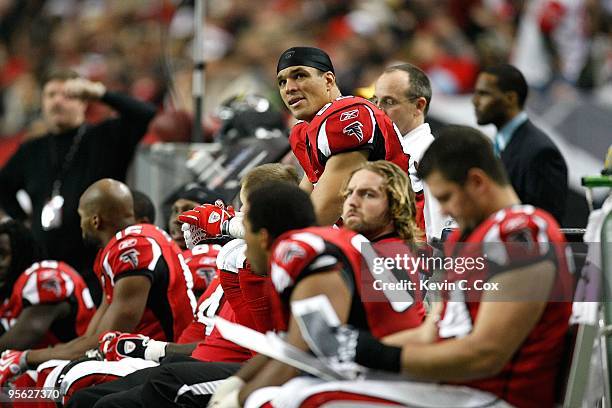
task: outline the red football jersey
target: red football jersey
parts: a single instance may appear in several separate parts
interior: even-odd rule
[[[252,353],[248,350],[230,341],[223,338],[220,333],[214,326],[213,318],[217,315],[231,322],[236,322],[235,315],[230,305],[226,300],[218,276],[211,283],[206,291],[199,300],[198,306],[194,321],[183,334],[179,340],[179,343],[190,343],[200,341],[191,355],[195,359],[203,361],[218,362],[242,362],[252,357]],[[194,334],[199,332],[199,336]]]
[[[185,261],[191,272],[193,277],[193,291],[198,296],[204,292],[209,284],[216,275],[217,270],[216,265],[216,258],[221,246],[216,244],[210,245],[206,244],[202,244],[194,247],[194,248],[183,251],[183,254]]]
[[[153,225],[147,224],[137,224],[117,233],[113,239],[98,254],[95,264],[95,271],[101,282],[107,303],[113,303],[113,289],[117,280],[127,276],[147,276],[151,281],[151,286],[146,307],[140,322],[133,331],[158,340],[174,341],[191,321],[197,303],[192,291],[193,284],[192,275],[178,247],[172,240],[168,234]]]
[[[3,326],[7,331],[19,317],[23,310],[30,306],[56,304],[62,302],[67,302],[71,308],[69,316],[55,321],[37,347],[44,347],[63,342],[67,342],[83,334],[95,312],[96,308],[84,280],[75,270],[65,263],[49,260],[45,260],[32,265],[18,277],[14,285],[10,298],[3,307],[1,321]]]
[[[310,227],[300,230],[290,231],[282,235],[275,241],[271,250],[270,265],[269,269],[272,282],[276,291],[274,311],[277,329],[286,330],[289,319],[289,302],[292,291],[300,280],[309,275],[335,267],[341,270],[349,288],[353,288],[353,300],[348,323],[359,328],[368,330],[378,338],[406,329],[416,327],[421,324],[424,316],[424,309],[421,302],[395,304],[384,297],[373,301],[364,296],[365,288],[372,283],[373,276],[362,253],[362,245],[370,242],[361,235],[344,228],[339,229],[330,227]]]
[[[292,129],[289,140],[293,152],[311,183],[316,184],[323,173],[327,160],[334,155],[351,151],[364,150],[368,151],[368,161],[383,160],[392,161],[409,174],[409,165],[414,165],[414,160],[410,160],[410,156],[403,151],[400,132],[386,114],[370,102],[360,97],[348,96],[343,96],[324,106],[311,122],[298,122]],[[416,204],[416,222],[418,227],[425,232],[424,203],[424,197],[422,189],[415,190]]]
[[[572,286],[569,260],[566,256],[565,239],[553,217],[548,213],[528,205],[517,205],[497,212],[484,221],[465,237],[458,230],[449,236],[446,249],[447,255],[476,256],[486,254],[486,268],[474,277],[486,280],[499,273],[549,259],[557,265],[557,276],[553,293],[565,292],[568,301],[549,302],[537,324],[500,373],[490,378],[465,382],[464,385],[484,390],[495,394],[517,407],[553,407],[555,382],[560,367],[564,343],[572,308],[571,299]],[[440,339],[459,337],[469,334],[478,315],[479,303],[476,298],[466,302],[456,301],[446,303],[439,326],[438,335]]]
[[[368,161],[385,160],[393,162],[408,173],[409,163],[409,157],[403,150],[399,131],[385,113],[370,102],[360,97],[348,96],[343,96],[326,105],[319,111],[311,122],[300,122],[293,127],[289,140],[293,151],[311,183],[316,184],[323,173],[327,160],[334,155],[346,152],[364,150],[369,152]]]

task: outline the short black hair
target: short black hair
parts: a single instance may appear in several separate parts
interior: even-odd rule
[[[23,272],[35,262],[42,260],[40,247],[35,240],[31,231],[20,222],[13,220],[8,220],[0,223],[0,234],[7,234],[11,247],[11,262],[5,284],[0,290],[0,297],[6,298],[11,292],[15,282],[22,272]]]
[[[146,218],[150,224],[155,224],[156,212],[155,207],[149,196],[142,192],[137,190],[131,189],[133,199],[134,213],[135,217],[137,220]]]
[[[431,83],[427,75],[419,68],[412,64],[406,63],[404,64],[391,66],[385,69],[385,73],[397,71],[403,71],[409,74],[409,91],[408,98],[417,97],[421,97],[425,98],[427,102],[424,113],[427,114],[431,103],[432,95]]]
[[[177,200],[182,199],[193,201],[199,204],[203,204],[207,203],[212,204],[218,199],[223,199],[222,195],[219,193],[206,187],[203,183],[195,182],[191,182],[181,186],[176,190],[174,191],[164,199],[161,205],[161,214],[165,223],[169,218],[172,211],[172,207]]]
[[[509,181],[502,162],[494,155],[492,144],[488,138],[478,130],[467,126],[451,125],[442,129],[434,141],[425,152],[419,164],[417,172],[419,178],[424,179],[435,171],[439,171],[444,178],[460,185],[464,185],[469,169],[478,168],[482,170],[499,185],[508,185]]]
[[[501,64],[484,68],[480,73],[486,73],[496,77],[497,79],[497,85],[500,90],[505,92],[514,91],[517,95],[519,108],[523,108],[528,95],[528,86],[524,76],[517,68],[509,64]]]
[[[305,228],[316,224],[316,218],[313,206],[309,196],[297,186],[286,182],[269,182],[250,192],[247,198],[248,202],[248,209],[247,216],[252,230],[256,232],[264,228],[268,231],[271,239],[275,239],[282,234],[290,230]]]

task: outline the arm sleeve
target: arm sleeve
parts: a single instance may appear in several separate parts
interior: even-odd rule
[[[322,155],[325,161],[334,155],[351,151],[364,150],[370,151],[374,150],[375,135],[377,126],[374,114],[367,105],[353,105],[331,114],[321,125],[318,130],[317,139],[317,147],[320,155]]]
[[[145,134],[149,124],[156,112],[155,107],[148,103],[140,101],[123,94],[109,91],[104,94],[101,101],[113,108],[119,114],[119,118],[113,122],[113,130],[112,135],[116,135],[120,140],[123,145],[132,149],[136,146]]]
[[[239,270],[239,275],[240,287],[257,330],[263,333],[274,330],[275,328],[273,320],[269,318],[272,314],[269,290],[272,290],[269,276],[260,276],[251,272],[249,267]]]
[[[25,284],[22,290],[22,295],[24,306],[29,306],[45,304],[55,304],[66,300],[70,298],[74,292],[75,284],[73,280],[66,274],[57,269],[39,269],[28,276]]]
[[[328,270],[338,265],[339,259],[337,255],[331,251],[319,248],[317,250],[307,243],[297,239],[291,239],[287,238],[276,245],[273,250],[270,266],[270,277],[276,291],[283,297],[289,297],[293,289],[297,284],[298,281],[312,274]]]
[[[23,188],[25,183],[24,179],[25,171],[24,164],[27,163],[25,150],[23,144],[9,160],[6,164],[0,171],[0,207],[6,211],[12,218],[24,220],[27,217],[17,200],[16,193]]]
[[[151,281],[152,285],[155,281],[155,271],[158,266],[159,262],[163,262],[162,251],[161,247],[151,238],[139,236],[128,235],[122,239],[117,241],[113,247],[109,252],[108,258],[103,262],[104,274],[114,282],[115,282],[123,277],[139,275],[147,276]]]
[[[547,233],[548,225],[548,220],[536,214],[529,216],[522,214],[514,214],[493,227],[490,234],[484,240],[483,245],[488,271],[488,280],[500,273],[534,264],[548,259],[556,263],[555,245],[560,244],[551,242]]]
[[[548,211],[561,223],[565,208],[568,191],[567,167],[564,159],[559,152],[553,149],[546,149],[534,157],[530,165],[525,195],[525,202]]]
[[[241,290],[239,279],[239,274],[225,271],[220,271],[219,275],[224,294],[231,307],[235,314],[237,322],[252,329],[256,329],[256,327],[252,317],[247,303],[246,303]]]

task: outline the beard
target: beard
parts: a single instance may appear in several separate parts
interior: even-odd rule
[[[82,237],[82,240],[85,247],[89,249],[99,249],[102,247],[102,243],[100,239],[96,237],[89,234],[84,233]]]
[[[380,235],[388,226],[390,221],[389,221],[386,216],[369,221],[365,221],[360,217],[354,217],[344,222],[344,226],[353,231],[365,236],[366,238],[371,239],[376,237]]]

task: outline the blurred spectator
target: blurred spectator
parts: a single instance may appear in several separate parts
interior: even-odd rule
[[[521,72],[511,65],[504,64],[485,69],[479,74],[473,99],[477,121],[479,125],[493,124],[498,129],[494,141],[494,149],[497,156],[501,158],[513,187],[522,203],[534,205],[551,213],[561,225],[565,210],[568,193],[568,175],[567,164],[556,146],[549,137],[529,120],[524,108],[528,92],[528,86]]]
[[[156,214],[155,207],[149,196],[138,190],[131,189],[132,196],[133,200],[134,210],[134,214],[137,224],[144,223],[151,224],[155,224]]]
[[[73,71],[57,71],[51,73],[45,83],[42,94],[43,118],[49,131],[40,138],[24,143],[0,171],[0,205],[11,217],[24,220],[28,217],[16,199],[16,193],[21,189],[25,190],[31,199],[32,209],[30,220],[34,236],[44,249],[47,257],[67,262],[91,280],[89,284],[95,287],[97,283],[94,277],[86,272],[91,270],[95,253],[83,245],[77,209],[79,197],[92,182],[107,177],[124,180],[136,146],[145,133],[148,124],[155,112],[152,106],[114,92],[107,92],[104,84],[80,78]],[[100,100],[118,112],[119,118],[106,120],[96,125],[90,125],[85,122],[85,111],[88,100]]]
[[[533,0],[526,5],[518,30],[514,55],[512,61],[524,74],[529,84],[535,87],[543,87],[554,83],[557,87],[565,85],[592,85],[593,78],[590,69],[590,49],[593,37],[597,28],[597,2],[590,0]]]
[[[259,0],[256,7],[248,0],[234,0],[225,2],[207,1],[203,48],[206,65],[205,112],[211,112],[232,94],[256,93],[280,103],[274,89],[273,69],[276,58],[284,49],[300,44],[318,46],[327,50],[335,63],[339,85],[343,94],[352,94],[355,88],[371,85],[382,68],[398,61],[410,61],[428,73],[435,90],[450,93],[471,93],[478,68],[508,61],[511,54],[528,62],[542,60],[542,64],[531,64],[527,77],[532,79],[531,70],[547,69],[550,55],[557,55],[566,67],[559,71],[573,83],[584,67],[579,85],[604,83],[610,63],[606,61],[605,41],[611,6],[608,1],[588,0],[536,0],[528,2],[515,0],[312,0]],[[0,123],[0,135],[4,136],[31,129],[38,106],[32,82],[40,81],[41,73],[48,68],[73,68],[83,75],[171,110],[193,112],[191,67],[194,29],[193,2],[125,0],[96,1],[42,0],[25,2],[6,0],[0,6],[0,112],[11,112]],[[96,114],[102,118],[109,112],[97,109]],[[514,41],[520,25],[519,40]]]

